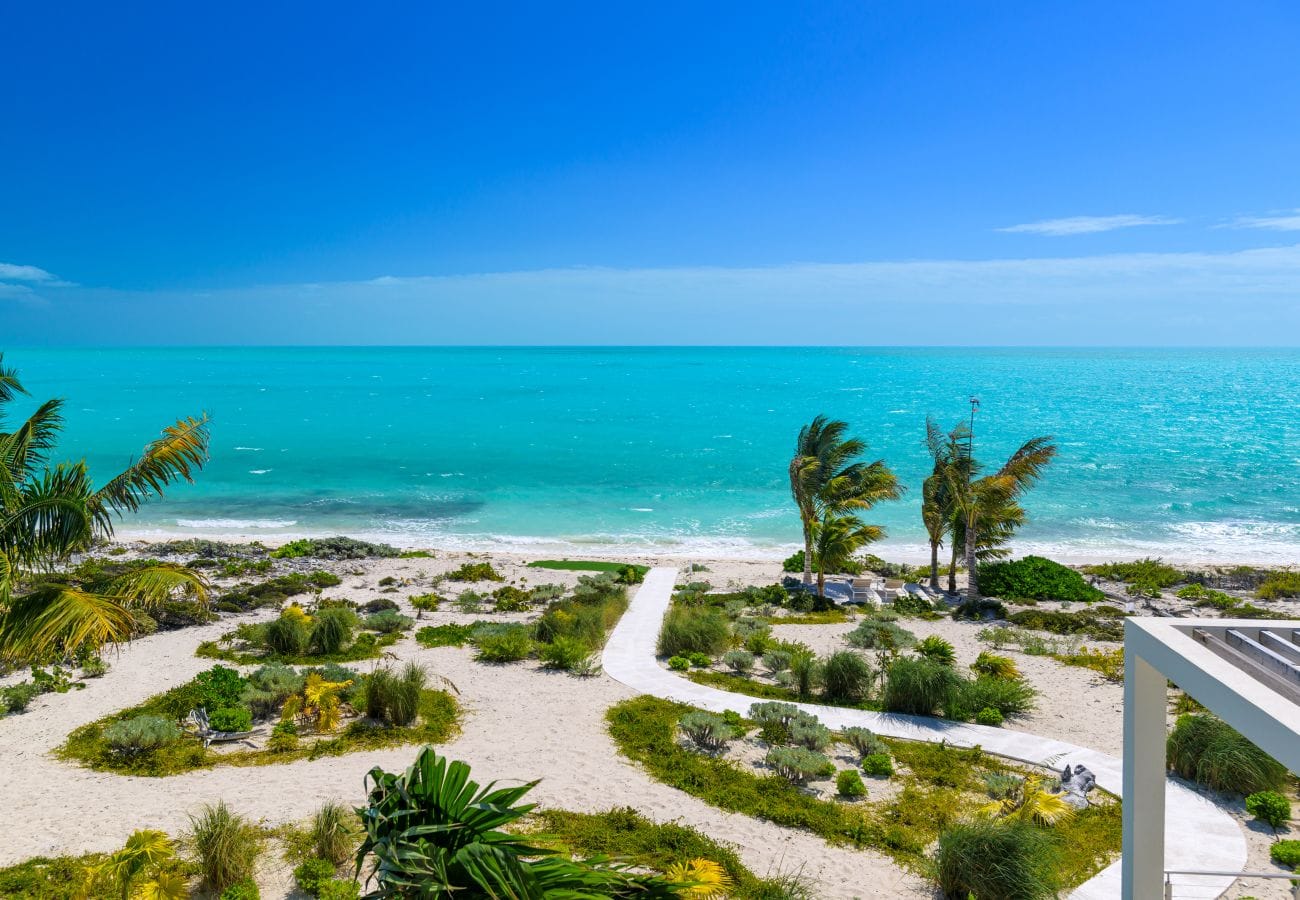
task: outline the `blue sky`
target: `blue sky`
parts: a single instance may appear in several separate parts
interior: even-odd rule
[[[1300,77],[1300,8],[1290,2],[808,4],[173,4],[27,4],[5,11],[0,69],[6,127],[0,155],[0,331],[10,343],[431,343],[1294,344],[1300,320]]]

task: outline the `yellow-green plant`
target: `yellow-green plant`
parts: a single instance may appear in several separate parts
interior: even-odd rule
[[[300,719],[310,722],[317,732],[328,732],[336,728],[341,718],[342,706],[342,693],[352,685],[353,681],[333,682],[326,681],[319,673],[311,673],[307,678],[300,692],[289,697],[282,708],[281,721],[288,722]]]
[[[1054,825],[1073,814],[1074,808],[1064,799],[1066,794],[1052,792],[1043,788],[1043,779],[1038,776],[1028,776],[1002,798],[993,801],[980,808],[980,813],[992,818],[1014,818],[1033,822],[1040,825]]]
[[[721,865],[709,859],[696,858],[688,861],[675,863],[666,870],[665,877],[670,881],[686,885],[677,891],[679,896],[696,900],[712,900],[726,896],[732,885],[732,879]]]
[[[176,855],[175,844],[164,832],[150,829],[136,831],[129,836],[123,848],[110,855],[96,870],[96,874],[109,882],[122,900],[129,900],[133,897],[144,897],[153,900],[180,900],[188,895],[188,887],[184,878],[178,874],[160,871],[160,867],[172,861]]]

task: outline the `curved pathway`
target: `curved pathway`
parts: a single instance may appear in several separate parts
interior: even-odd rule
[[[835,730],[858,725],[889,737],[981,747],[988,752],[1022,762],[1060,769],[1066,764],[1084,764],[1095,773],[1100,788],[1122,797],[1122,761],[1115,757],[1059,740],[1002,729],[924,717],[882,713],[813,704],[796,704]],[[656,659],[656,646],[662,620],[667,611],[678,573],[671,567],[652,568],[606,644],[602,659],[605,674],[641,692],[717,712],[732,711],[745,715],[755,698],[696,684],[662,667]],[[1166,788],[1166,869],[1241,871],[1247,862],[1247,842],[1233,818],[1205,798],[1171,779]],[[1219,897],[1233,883],[1232,877],[1174,876],[1174,897],[1203,900]],[[1120,864],[1118,860],[1072,893],[1073,900],[1111,900],[1120,896]]]

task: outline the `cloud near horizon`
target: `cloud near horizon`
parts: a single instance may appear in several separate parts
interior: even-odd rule
[[[1300,244],[1222,253],[1137,253],[1090,256],[977,260],[921,260],[738,268],[706,267],[653,269],[575,268],[435,276],[385,276],[359,281],[268,285],[210,290],[127,291],[78,287],[59,291],[45,306],[12,304],[5,315],[9,343],[326,344],[741,344],[932,345],[1239,344],[1278,345],[1300,332]]]
[[[1163,216],[1150,216],[1131,214],[1106,216],[1079,216],[1044,220],[1005,227],[996,230],[1006,233],[1029,233],[1050,236],[1067,236],[1097,233],[1132,227],[1182,224],[1182,219]]]
[[[1230,223],[1229,227],[1286,231],[1300,231],[1300,208],[1285,212],[1262,216],[1239,216]]]

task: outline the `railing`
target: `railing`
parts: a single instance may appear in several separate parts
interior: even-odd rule
[[[1287,879],[1292,880],[1292,895],[1296,900],[1300,900],[1300,873],[1233,872],[1225,871],[1190,870],[1165,870],[1164,900],[1173,900],[1173,886],[1170,875],[1215,876],[1231,877],[1239,879]]]

